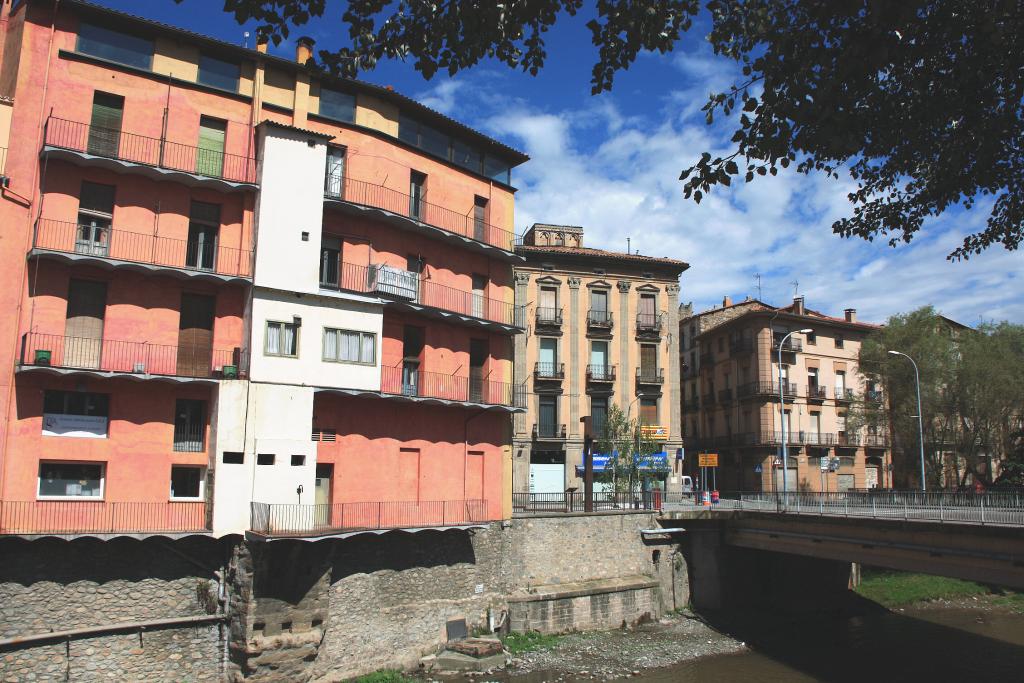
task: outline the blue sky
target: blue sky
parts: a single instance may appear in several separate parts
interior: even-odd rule
[[[535,221],[583,225],[586,246],[625,250],[627,236],[642,255],[679,257],[692,265],[682,278],[681,299],[701,310],[720,303],[723,297],[759,296],[755,276],[760,273],[761,299],[784,305],[797,289],[810,307],[837,316],[847,307],[857,308],[861,320],[881,321],[893,314],[931,303],[947,315],[972,326],[985,319],[1024,323],[1024,253],[995,248],[964,263],[949,263],[944,257],[961,243],[963,236],[984,226],[989,204],[981,201],[973,211],[955,210],[930,223],[913,243],[893,249],[883,242],[842,239],[831,234],[831,223],[851,210],[846,198],[852,182],[789,172],[717,189],[699,205],[683,198],[678,174],[705,151],[725,151],[734,128],[727,125],[707,127],[700,110],[709,92],[732,84],[734,64],[711,54],[700,30],[693,29],[673,53],[643,55],[629,71],[618,74],[613,92],[591,97],[589,89],[590,69],[596,57],[583,16],[566,19],[547,35],[548,66],[535,78],[496,64],[482,64],[451,79],[442,74],[427,82],[408,63],[388,62],[362,77],[402,92],[528,153],[533,159],[512,173],[517,188],[516,231],[521,232]],[[216,0],[187,0],[178,6],[171,0],[100,0],[103,4],[241,44],[244,31]],[[325,18],[293,32],[291,38],[309,34],[320,48],[338,47],[345,36],[341,22],[342,2],[330,0]],[[269,49],[280,56],[295,56],[292,41]]]

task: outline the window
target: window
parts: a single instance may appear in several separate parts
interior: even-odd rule
[[[200,56],[197,82],[231,92],[238,92],[240,73],[240,65],[236,62],[222,60],[205,54]]]
[[[194,466],[176,466],[171,467],[170,499],[203,499],[204,472],[202,467]]]
[[[297,348],[298,325],[293,323],[267,321],[265,355],[271,356],[298,357]]]
[[[188,241],[186,245],[186,254],[185,265],[190,268],[211,271],[215,270],[217,258],[217,247],[221,217],[221,205],[192,200],[190,207]]]
[[[240,452],[224,452],[222,456],[222,464],[244,464],[244,453]]]
[[[323,360],[329,361],[368,364],[373,365],[375,360],[376,337],[375,333],[325,328],[323,339]]]
[[[487,155],[484,160],[484,175],[499,182],[510,185],[510,165],[502,159]]]
[[[223,174],[224,156],[227,121],[208,116],[201,116],[198,140],[198,148],[196,152],[196,173],[219,178]]]
[[[45,391],[43,402],[43,420],[42,435],[47,436],[58,436],[106,438],[109,416],[109,395],[85,392],[65,391]]]
[[[321,87],[320,94],[319,115],[339,121],[350,122],[355,122],[355,96],[351,94]]]
[[[346,149],[341,147],[328,147],[325,178],[325,195],[332,198],[342,198],[344,190],[345,162],[346,162]]]
[[[292,454],[291,457],[291,466],[298,467],[305,466],[306,456],[301,454]]]
[[[549,437],[556,436],[558,415],[557,406],[557,397],[553,396],[539,396],[539,402],[538,429],[541,436],[545,436]]]
[[[404,112],[400,112],[398,138],[404,142],[463,167],[475,173],[480,173],[506,185],[510,184],[510,164],[497,156],[486,155],[470,144],[458,138],[453,137],[419,121]]]
[[[539,344],[538,367],[538,373],[542,376],[553,376],[557,374],[558,368],[557,338],[541,338]]]
[[[418,219],[422,217],[423,213],[423,204],[425,197],[426,174],[415,171],[410,171],[410,200],[409,213],[410,217]]]
[[[604,430],[607,419],[608,405],[608,397],[591,397],[591,413],[593,434],[594,438],[600,438],[604,435]]]
[[[275,464],[275,454],[260,453],[262,454],[257,454],[257,465],[264,466],[271,466]]]
[[[646,378],[651,378],[656,376],[658,371],[657,356],[658,345],[653,344],[640,344],[640,367],[641,375]]]
[[[476,173],[481,173],[483,156],[479,150],[458,139],[452,139],[453,162]]]
[[[812,331],[806,334],[806,340],[808,345],[816,345],[816,333]]]
[[[39,465],[38,486],[38,497],[43,498],[49,497],[98,498],[103,497],[105,463],[74,463],[41,461]]]
[[[109,157],[117,157],[119,152],[121,140],[121,129],[124,105],[124,98],[119,95],[95,91],[93,101],[90,124],[88,132],[87,150],[90,154]]]
[[[836,334],[834,338],[835,340],[835,348],[844,348],[844,338],[841,334]]]
[[[111,185],[105,185],[84,181],[81,186],[79,203],[78,222],[75,245],[75,253],[97,256],[107,256],[109,250],[115,187]]]
[[[474,238],[481,241],[486,238],[487,218],[487,210],[488,202],[487,198],[479,196],[474,196]]]
[[[107,28],[83,22],[79,26],[76,50],[84,54],[147,70],[151,69],[154,50],[154,41]]]
[[[205,401],[188,399],[177,399],[175,407],[173,450],[179,452],[204,452],[205,422]]]
[[[642,398],[640,401],[640,420],[642,424],[653,425],[658,425],[658,400],[655,398]]]
[[[342,243],[340,238],[329,236],[322,236],[319,282],[321,287],[332,288],[338,288],[340,284],[339,276],[341,251]]]

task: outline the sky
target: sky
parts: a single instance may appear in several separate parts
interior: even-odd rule
[[[882,322],[889,316],[928,305],[967,325],[1006,320],[1024,324],[1024,251],[1010,252],[996,246],[966,262],[949,262],[945,258],[968,234],[984,227],[990,204],[981,200],[970,212],[957,208],[929,222],[912,242],[892,249],[887,242],[840,238],[831,232],[832,222],[853,210],[846,197],[854,183],[841,175],[839,180],[782,169],[776,176],[714,189],[699,205],[683,197],[679,172],[693,164],[703,151],[726,152],[734,128],[728,125],[706,126],[701,109],[709,92],[729,87],[737,76],[734,62],[713,55],[699,26],[687,33],[672,53],[642,55],[628,71],[620,73],[610,94],[590,95],[590,69],[597,58],[584,16],[564,17],[546,37],[548,62],[536,78],[495,63],[484,63],[450,78],[444,73],[427,82],[410,64],[391,60],[361,78],[389,86],[528,154],[532,160],[512,171],[516,195],[516,233],[524,232],[534,222],[579,225],[585,229],[584,246],[625,251],[628,241],[641,254],[682,259],[692,266],[682,275],[680,299],[699,311],[748,296],[783,306],[797,293],[805,297],[807,307],[838,317],[847,308],[857,308],[859,320]],[[99,0],[102,4],[240,44],[247,29],[253,46],[253,26],[239,26],[217,0]],[[326,16],[292,32],[289,39],[269,52],[293,59],[295,38],[306,34],[316,40],[316,50],[342,46],[347,32],[341,21],[343,2],[328,0]]]

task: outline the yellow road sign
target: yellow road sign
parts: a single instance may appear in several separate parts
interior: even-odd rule
[[[718,467],[718,454],[698,454],[698,461],[699,467]]]

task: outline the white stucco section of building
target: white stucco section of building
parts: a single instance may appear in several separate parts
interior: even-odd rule
[[[260,186],[256,204],[257,239],[254,285],[295,292],[315,293],[319,288],[319,265],[322,229],[324,176],[326,167],[326,137],[264,122],[257,129],[260,148],[259,182]]]
[[[381,378],[381,353],[383,318],[383,303],[369,297],[336,295],[311,295],[256,289],[253,295],[250,376],[253,381],[306,386],[379,390]],[[327,329],[370,333],[375,337],[373,363],[342,362],[324,359],[324,336]],[[268,354],[266,337],[268,322],[298,324],[297,357]]]

